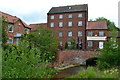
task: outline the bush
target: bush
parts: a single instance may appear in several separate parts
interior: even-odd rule
[[[119,69],[113,69],[102,71],[101,71],[94,67],[88,67],[87,70],[85,70],[81,72],[80,72],[76,75],[74,75],[70,77],[67,78],[119,78],[118,73],[119,75],[118,70]]]
[[[102,54],[98,55],[97,67],[98,65],[99,69],[106,69],[114,67],[120,66],[120,51],[119,53],[120,49],[120,46],[119,48],[118,43],[111,41],[108,42],[107,41],[104,47],[101,51],[101,53]]]
[[[50,62],[54,60],[55,58],[55,52],[59,49],[57,48],[58,44],[58,39],[57,39],[52,35],[53,33],[54,32],[45,28],[39,28],[41,29],[37,29],[39,30],[35,32],[31,32],[30,34],[24,36],[23,39],[23,40],[27,40],[30,44],[31,49],[32,48],[36,48],[35,47],[39,48],[39,50],[40,50],[42,54],[40,54],[40,56],[41,60],[49,62],[48,61]]]
[[[52,73],[56,73],[54,71],[54,69],[50,68],[46,68],[45,64],[44,66],[40,66],[42,65],[39,55],[40,57],[41,52],[38,48],[34,48],[30,49],[29,47],[29,43],[25,41],[23,42],[19,45],[18,46],[16,45],[9,45],[8,50],[7,48],[4,52],[3,50],[3,54],[2,57],[3,55],[2,62],[3,62],[2,65],[3,63],[2,68],[3,69],[2,76],[4,78],[48,78],[52,76]]]

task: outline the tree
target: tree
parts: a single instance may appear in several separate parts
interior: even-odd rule
[[[66,50],[67,49],[76,49],[76,42],[74,38],[72,36],[69,41],[70,43],[71,41],[71,46],[68,46],[67,42],[65,45]]]
[[[42,52],[38,49],[40,48],[32,48],[28,47],[30,46],[29,42],[25,41],[22,42],[18,45],[9,45],[8,49],[4,50],[2,53],[2,76],[3,80],[5,78],[48,78],[52,76],[52,74],[56,72],[55,70],[51,68],[47,68],[46,65],[42,66],[43,64],[42,62],[41,64],[41,59],[39,57],[41,53]]]
[[[56,51],[58,50],[57,45],[58,47],[58,39],[57,39],[52,35],[53,33],[54,32],[45,28],[41,28],[39,29],[37,30],[39,31],[33,32],[23,37],[25,38],[22,39],[25,39],[30,43],[31,47],[31,48],[38,47],[39,47],[40,50],[42,54],[40,55],[41,59],[48,61],[49,59],[49,61],[53,59]]]
[[[96,18],[95,21],[106,21],[107,22],[108,30],[111,31],[115,31],[113,30],[117,31],[118,29],[115,25],[115,23],[103,17],[98,17],[100,18]]]
[[[5,49],[7,40],[8,40],[6,31],[7,29],[8,23],[5,21],[3,15],[0,19],[0,30],[1,34],[0,32],[2,42],[2,46],[4,50]]]
[[[120,46],[118,46],[119,44],[120,43],[116,42],[109,40],[109,41],[105,43],[104,47],[101,51],[101,53],[98,57],[98,67],[101,69],[105,69],[115,67],[119,67],[120,65],[120,57],[119,59],[120,55]]]

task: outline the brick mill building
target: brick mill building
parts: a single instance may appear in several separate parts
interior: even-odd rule
[[[0,13],[2,16],[0,16],[1,17],[2,17],[2,19],[6,24],[3,26],[6,27],[5,32],[6,30],[8,41],[7,39],[7,44],[14,44],[12,43],[17,44],[18,44],[20,40],[20,37],[24,34],[26,33],[27,35],[29,33],[31,28],[30,27],[29,25],[28,25],[19,18],[15,16],[10,15],[6,13],[0,11]]]
[[[88,5],[86,4],[82,4],[80,5],[65,6],[57,7],[52,7],[48,13],[47,14],[47,23],[32,24],[28,25],[19,18],[15,16],[10,15],[2,12],[0,12],[0,15],[1,13],[4,20],[4,21],[8,23],[6,31],[8,35],[8,39],[7,43],[10,44],[14,43],[17,44],[19,43],[20,39],[20,38],[23,34],[28,33],[31,31],[36,31],[37,29],[42,27],[50,29],[54,31],[54,36],[58,38],[60,42],[59,41],[59,46],[63,48],[61,49],[64,49],[66,44],[69,46],[73,45],[72,44],[70,41],[71,37],[72,38],[75,40],[76,44],[76,48],[86,50],[84,49],[90,50],[94,50],[99,48],[102,49],[104,44],[106,40],[107,42],[108,34],[108,29],[107,25],[105,21],[88,21]]]
[[[66,42],[68,46],[71,46],[71,42],[70,41],[71,37],[74,38],[77,44],[76,45],[77,48],[82,49],[94,49],[103,48],[103,45],[104,43],[107,39],[107,28],[108,30],[106,22],[102,21],[88,21],[88,5],[86,4],[82,4],[84,5],[78,5],[66,6],[56,7],[52,7],[48,13],[47,14],[47,27],[52,30],[54,31],[54,33],[55,37],[59,38],[60,42],[60,44],[58,44],[64,48],[65,48],[65,46]]]

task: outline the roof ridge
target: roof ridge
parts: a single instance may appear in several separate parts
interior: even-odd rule
[[[16,16],[14,16],[10,14],[0,11],[0,13],[5,14],[9,16],[14,17],[18,19],[20,19]]]
[[[69,6],[67,7],[72,6],[70,7],[74,6],[78,6],[87,5],[89,4],[74,4],[76,5],[72,5],[60,6],[54,7],[52,8],[62,7],[66,7]]]

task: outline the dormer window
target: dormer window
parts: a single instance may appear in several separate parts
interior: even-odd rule
[[[70,10],[72,7],[69,7]]]
[[[8,32],[13,32],[14,26],[15,25],[9,24],[8,27]]]

